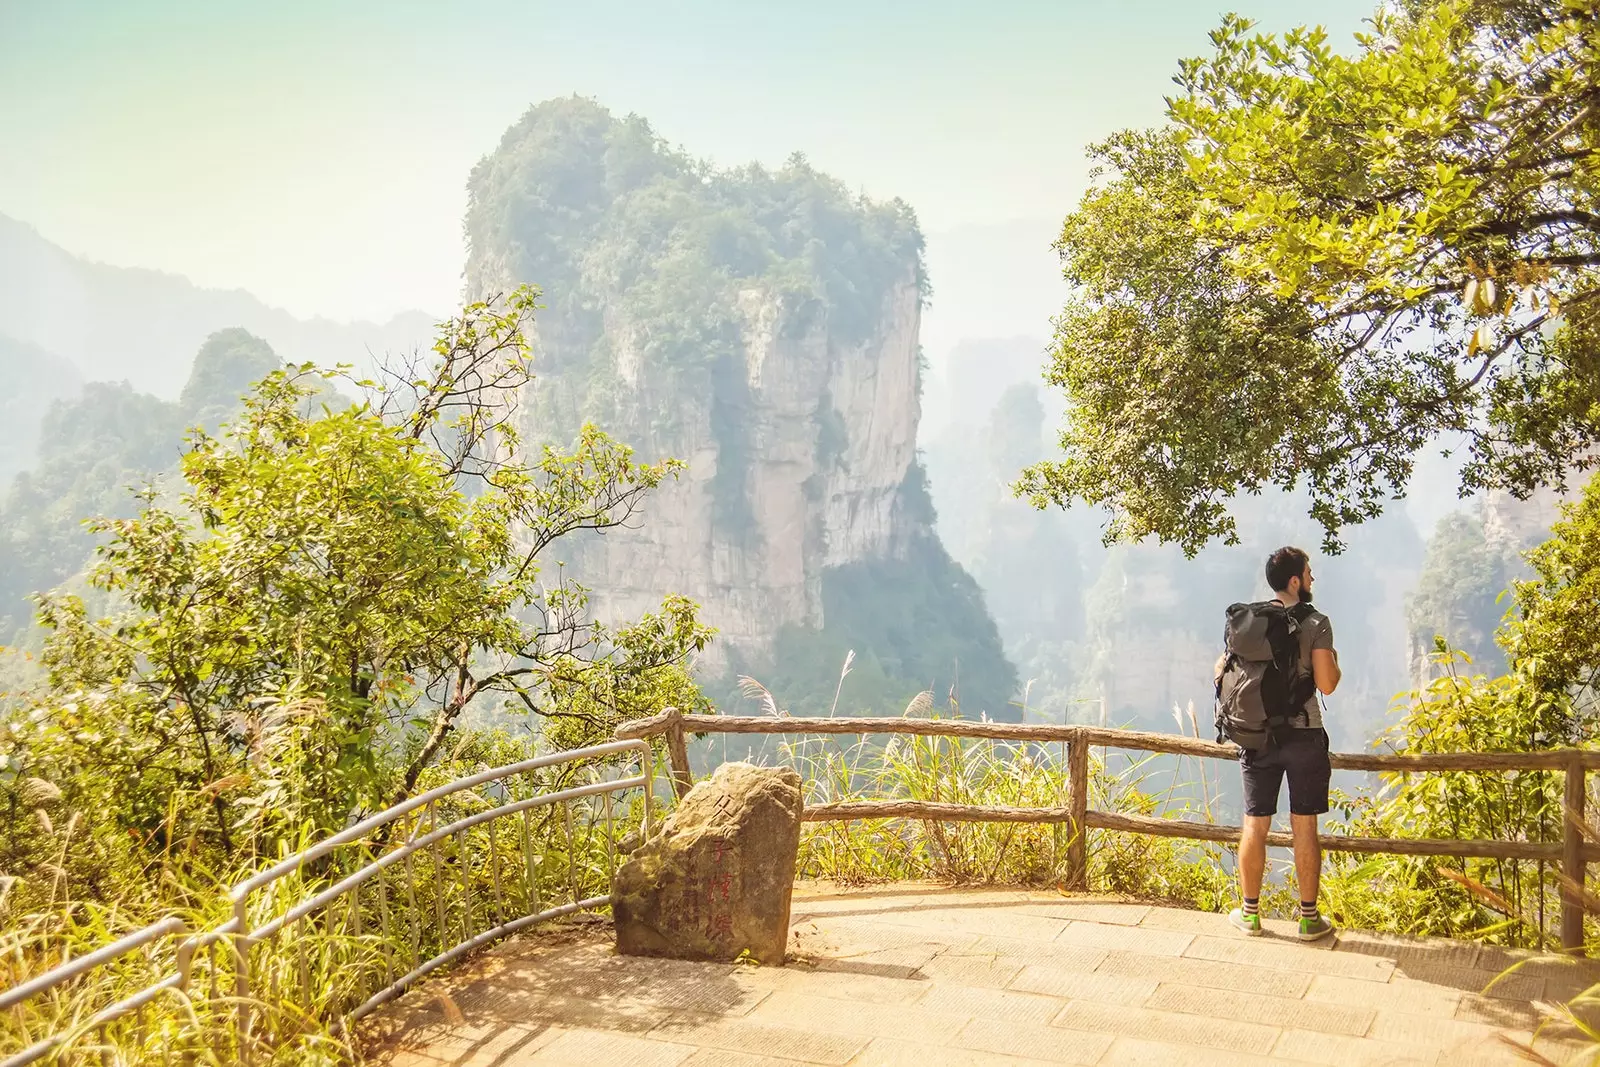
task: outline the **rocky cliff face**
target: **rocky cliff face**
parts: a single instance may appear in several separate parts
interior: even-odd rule
[[[867,337],[856,342],[836,337],[820,303],[757,287],[738,291],[735,341],[725,363],[688,389],[678,369],[653,364],[643,350],[648,324],[613,320],[619,378],[607,427],[648,457],[674,456],[688,463],[687,473],[652,496],[635,530],[592,538],[574,563],[582,580],[593,586],[595,611],[602,618],[628,618],[653,609],[667,590],[699,600],[725,651],[769,655],[777,631],[786,624],[823,627],[822,578],[824,570],[858,560],[902,555],[917,529],[900,504],[901,488],[914,461],[917,418],[917,335],[921,297],[909,271],[883,295],[881,317]],[[536,382],[528,432],[537,436],[549,413],[582,403],[571,395],[583,382],[571,375],[550,375]],[[541,341],[539,353],[557,364],[565,361]],[[657,417],[663,396],[673,397],[670,416]]]
[[[565,440],[590,419],[650,460],[672,455],[688,464],[687,473],[649,498],[634,529],[593,537],[569,563],[602,619],[633,617],[653,609],[667,592],[699,600],[704,619],[720,631],[711,665],[746,668],[775,658],[784,633],[838,631],[865,588],[876,611],[878,566],[916,564],[945,599],[932,610],[890,609],[895,626],[840,638],[861,657],[880,648],[873,670],[923,687],[936,677],[978,679],[988,711],[1004,715],[1012,679],[977,588],[938,546],[915,448],[919,408],[919,326],[923,295],[921,237],[908,207],[860,198],[795,157],[781,170],[712,171],[668,150],[640,119],[618,120],[592,102],[570,98],[535,106],[476,169],[470,186],[468,296],[488,296],[527,281],[545,290],[534,341],[537,380],[526,399],[527,440]],[[914,652],[887,651],[890,644],[914,650],[949,647],[937,673]],[[824,668],[830,694],[839,667]],[[930,639],[930,626],[952,642]]]

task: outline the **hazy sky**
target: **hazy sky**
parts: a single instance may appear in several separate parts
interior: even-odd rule
[[[665,138],[721,163],[780,162],[792,150],[872,195],[907,198],[928,232],[935,289],[930,348],[965,332],[1044,332],[1057,289],[1048,241],[1086,182],[1082,145],[1116,128],[1156,122],[1179,58],[1207,51],[1206,34],[1227,6],[1275,28],[1316,21],[1347,41],[1375,0],[1057,0],[1053,3],[862,0],[683,2],[304,2],[0,0],[0,212],[25,220],[69,250],[111,263],[165,268],[212,287],[242,287],[299,315],[381,318],[410,307],[442,313],[458,296],[467,172],[532,101],[576,92],[648,117]]]

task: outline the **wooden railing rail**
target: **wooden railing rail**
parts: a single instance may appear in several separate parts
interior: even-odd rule
[[[672,707],[654,716],[621,724],[614,733],[618,741],[665,736],[675,792],[681,798],[692,785],[685,738],[687,734],[887,734],[952,737],[1038,743],[1064,742],[1067,747],[1068,807],[1014,808],[893,799],[833,802],[805,809],[806,822],[899,818],[940,821],[979,821],[1069,824],[1067,884],[1082,889],[1087,883],[1086,829],[1101,829],[1204,841],[1237,842],[1241,827],[1190,820],[1168,819],[1093,810],[1088,807],[1088,755],[1091,746],[1237,761],[1238,748],[1178,735],[1088,727],[918,718],[825,718],[688,715]],[[1600,845],[1589,843],[1583,831],[1587,772],[1600,766],[1600,751],[1560,749],[1535,752],[1330,754],[1336,769],[1402,772],[1553,770],[1565,774],[1563,836],[1560,842],[1379,838],[1332,834],[1318,835],[1322,848],[1333,851],[1545,861],[1557,865],[1566,879],[1562,889],[1561,940],[1564,950],[1577,953],[1583,948],[1583,901],[1572,888],[1585,885],[1587,863],[1600,861]],[[1291,845],[1289,833],[1270,833],[1269,845]]]

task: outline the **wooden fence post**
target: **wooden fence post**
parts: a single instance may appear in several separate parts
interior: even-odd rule
[[[1087,889],[1087,848],[1088,766],[1088,744],[1083,729],[1074,730],[1068,741],[1068,768],[1070,792],[1071,832],[1068,848],[1066,885],[1069,889],[1082,890]]]
[[[1580,755],[1574,754],[1566,763],[1565,774],[1562,871],[1571,884],[1580,887],[1586,885],[1586,868],[1583,829],[1587,788],[1585,765]],[[1581,956],[1584,942],[1584,906],[1581,896],[1568,885],[1562,887],[1561,940],[1563,950]]]
[[[670,707],[670,720],[666,732],[672,784],[679,801],[689,792],[693,783],[686,750],[685,733],[682,721],[682,713],[680,709]]]

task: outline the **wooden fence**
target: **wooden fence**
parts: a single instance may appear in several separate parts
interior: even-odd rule
[[[1069,802],[1066,807],[1016,808],[891,799],[837,802],[807,807],[805,821],[841,821],[905,817],[924,820],[1065,823],[1071,828],[1067,859],[1067,884],[1074,889],[1087,887],[1086,829],[1099,829],[1205,841],[1236,842],[1241,831],[1238,826],[1099,811],[1088,808],[1088,759],[1091,746],[1237,761],[1236,747],[1175,735],[1078,726],[1037,725],[910,717],[860,718],[744,717],[684,714],[672,707],[655,716],[626,723],[616,729],[617,740],[665,736],[674,788],[680,799],[692,785],[685,738],[687,734],[897,734],[982,739],[1031,743],[1064,742],[1067,747]],[[1587,772],[1600,765],[1600,751],[1563,749],[1521,753],[1331,754],[1335,769],[1402,772],[1557,770],[1565,775],[1563,833],[1561,842],[1372,838],[1335,834],[1318,835],[1322,848],[1333,851],[1545,861],[1558,866],[1562,877],[1561,943],[1566,952],[1581,953],[1583,946],[1584,889],[1587,863],[1600,860],[1600,846],[1589,842],[1584,831]],[[1291,835],[1275,832],[1268,836],[1269,845],[1289,846]]]

